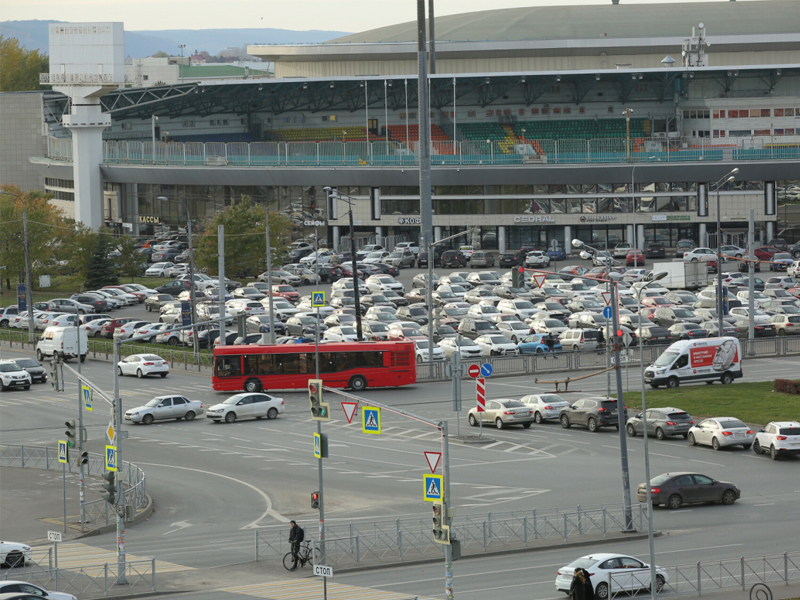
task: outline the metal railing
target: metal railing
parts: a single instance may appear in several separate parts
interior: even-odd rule
[[[786,552],[781,554],[737,558],[714,561],[706,561],[669,567],[658,567],[657,577],[663,579],[663,586],[659,595],[700,595],[711,592],[738,589],[744,590],[756,584],[782,583],[786,585],[800,581],[800,552]],[[610,591],[609,598],[633,597],[640,590],[650,588],[650,570],[621,570],[607,574],[605,583]]]
[[[511,144],[506,140],[490,140],[434,141],[431,146],[431,164],[436,165],[484,165],[597,164],[641,162],[716,162],[800,159],[800,146],[793,137],[782,140],[771,135],[721,139],[684,137],[676,138],[636,138],[631,140],[631,151],[628,155],[626,138],[568,139],[561,140],[521,138]],[[104,141],[103,160],[106,164],[155,164],[159,165],[260,167],[269,166],[412,166],[418,164],[417,142],[354,141],[240,142],[155,142],[140,140]],[[61,161],[72,161],[72,147],[70,138],[52,138],[48,140],[48,158]]]
[[[535,509],[528,511],[502,512],[490,512],[485,515],[470,515],[454,517],[451,526],[452,535],[461,542],[462,555],[466,555],[528,547],[539,542],[550,541],[567,542],[583,536],[606,537],[609,533],[623,530],[625,523],[624,507],[617,505],[607,506],[595,505],[573,509]],[[316,542],[315,547],[324,552],[327,564],[341,568],[415,560],[441,554],[441,545],[434,542],[429,519],[419,518],[380,522],[356,522],[326,525],[326,538],[324,542]],[[290,551],[287,534],[284,527],[272,529],[260,529],[255,532],[255,560],[280,558]],[[641,530],[646,524],[646,514],[640,503],[632,512],[634,529]],[[315,524],[308,522],[305,526],[309,528]]]
[[[40,586],[50,591],[55,591],[80,596],[87,596],[101,594],[105,596],[134,588],[148,588],[152,591],[156,592],[156,559],[125,561],[125,575],[128,582],[124,585],[117,585],[118,567],[116,563],[107,563],[72,567],[68,569],[24,567],[8,570],[1,575],[3,580],[20,579]]]
[[[0,444],[0,465],[5,466],[61,471],[62,467],[58,460],[58,450],[49,447]],[[123,461],[117,474],[125,484],[126,506],[135,506],[137,510],[147,506],[146,479],[144,471],[134,464]],[[108,508],[108,503],[102,499],[87,501],[84,506],[84,522],[109,524],[115,516]],[[86,476],[101,476],[105,470],[105,456],[89,452],[89,459],[84,472]],[[79,468],[77,451],[70,458],[66,466],[69,473],[77,472]]]

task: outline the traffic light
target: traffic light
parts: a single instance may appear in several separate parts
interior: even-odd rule
[[[317,379],[313,379],[308,381],[308,391],[311,410],[312,419],[319,421],[330,421],[330,415],[329,404],[322,402],[323,395],[322,384],[323,384],[322,380]]]
[[[450,545],[450,527],[446,525],[446,505],[442,502],[434,502],[432,506],[432,531],[435,543]]]
[[[320,507],[320,494],[317,490],[316,492],[312,492],[311,497],[311,508],[314,509],[319,509]]]
[[[108,492],[101,497],[112,505],[116,505],[117,497],[116,472],[112,471],[107,471],[101,476],[107,483],[102,484],[102,488]]]
[[[524,287],[524,269],[522,266],[517,269],[512,269],[512,287],[519,288]]]
[[[65,422],[65,426],[68,428],[65,430],[65,434],[67,437],[67,443],[70,448],[74,448],[77,434],[76,428],[76,424],[75,420],[70,420]]]
[[[89,459],[88,452],[84,451],[80,453],[79,465],[84,465],[88,464]]]
[[[60,391],[60,387],[58,373],[58,366],[55,360],[51,361],[50,380],[51,385],[55,391]]]

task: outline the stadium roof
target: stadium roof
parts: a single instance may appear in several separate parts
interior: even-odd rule
[[[705,23],[708,36],[725,35],[763,35],[785,33],[797,33],[800,29],[800,6],[797,0],[784,0],[691,2],[656,4],[626,4],[612,4],[569,6],[540,6],[482,11],[437,17],[435,27],[437,41],[489,41],[565,39],[677,37],[687,37],[700,22]],[[331,40],[325,44],[415,42],[417,37],[416,20],[366,31]]]

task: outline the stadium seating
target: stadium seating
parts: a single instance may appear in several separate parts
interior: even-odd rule
[[[390,140],[406,143],[410,140],[412,143],[419,140],[419,126],[415,123],[409,123],[407,131],[405,124],[397,125],[389,125],[389,136]],[[438,142],[450,141],[450,137],[443,131],[439,125],[431,124],[431,141]]]
[[[270,138],[275,141],[294,142],[348,141],[346,142],[366,141],[365,128],[357,126],[342,126],[338,127],[333,127],[277,129],[271,131]],[[369,141],[382,141],[384,138],[371,132],[369,136]]]
[[[529,139],[549,139],[554,140],[577,139],[612,138],[626,138],[626,119],[616,119],[583,119],[519,121],[514,126],[515,135]],[[649,137],[651,129],[649,119],[631,119],[631,138],[638,138]]]
[[[179,142],[228,143],[229,142],[256,142],[263,141],[257,136],[250,133],[221,133],[217,134],[181,135],[169,136],[170,141]]]

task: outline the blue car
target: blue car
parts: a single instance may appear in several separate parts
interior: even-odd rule
[[[566,255],[565,251],[563,247],[559,247],[555,249],[548,249],[546,252],[548,256],[549,256],[551,260],[566,260]]]
[[[545,340],[548,334],[537,334],[531,334],[524,338],[518,345],[519,349],[522,354],[543,354],[549,351]],[[558,339],[559,338],[554,338],[555,342],[553,349],[554,352],[561,352],[563,349]]]

